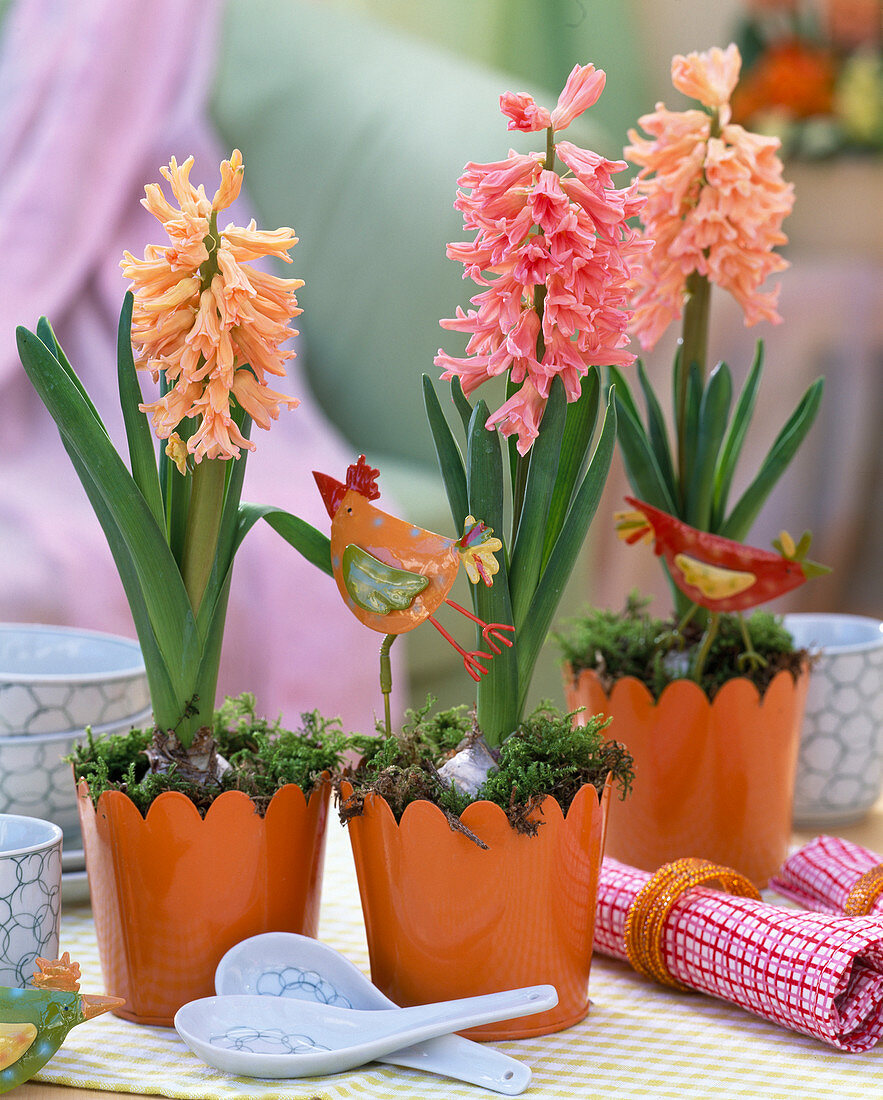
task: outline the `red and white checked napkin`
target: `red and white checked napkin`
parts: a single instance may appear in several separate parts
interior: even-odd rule
[[[855,843],[836,837],[821,835],[790,856],[769,884],[770,889],[806,908],[825,913],[842,913],[849,893],[861,877],[881,863],[881,856]],[[883,895],[876,900],[870,912],[883,919]]]
[[[696,887],[681,895],[664,923],[662,934],[663,959],[670,974],[685,985],[737,1005],[768,1020],[809,1035],[845,1051],[859,1052],[871,1049],[883,1034],[883,925],[869,917],[839,917],[780,908],[748,898],[735,897],[710,888]],[[616,958],[626,959],[624,932],[629,907],[651,875],[605,857],[599,883],[594,946],[597,951]]]

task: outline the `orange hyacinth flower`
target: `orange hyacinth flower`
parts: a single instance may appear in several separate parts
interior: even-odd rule
[[[169,238],[169,245],[148,245],[142,260],[126,252],[121,266],[134,291],[132,334],[137,368],[149,371],[156,382],[162,372],[170,388],[162,398],[139,406],[150,415],[158,438],[170,439],[184,417],[197,419],[197,426],[185,445],[195,460],[237,458],[242,447],[253,450],[256,445],[242,435],[233,417],[234,401],[262,427],[267,429],[283,404],[294,409],[300,402],[267,387],[266,375],[284,376],[284,362],[295,355],[281,346],[297,333],[288,323],[300,313],[295,293],[303,280],[281,278],[252,268],[249,261],[270,255],[292,263],[288,253],[298,239],[289,227],[270,232],[257,230],[253,221],[245,229],[231,224],[219,230],[216,216],[239,196],[245,169],[238,149],[220,167],[221,183],[210,201],[203,188],[191,185],[192,156],[179,166],[174,158],[161,170],[178,205],[171,205],[158,184],[147,185],[142,203],[162,224]]]
[[[794,205],[793,186],[783,181],[778,139],[754,134],[730,122],[730,99],[738,77],[741,58],[734,44],[724,51],[717,49],[672,60],[672,77],[676,88],[699,99],[708,110],[669,111],[661,104],[639,121],[647,137],[630,130],[626,158],[641,166],[637,187],[648,198],[640,215],[644,237],[656,242],[633,283],[635,292],[632,328],[644,348],[652,348],[670,322],[681,317],[689,274],[696,272],[729,291],[743,307],[746,326],[762,320],[781,321],[776,309],[779,286],[762,291],[764,280],[789,265],[774,249],[788,241],[780,226]]]

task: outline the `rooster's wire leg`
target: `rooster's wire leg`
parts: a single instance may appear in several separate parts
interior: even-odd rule
[[[693,603],[674,628],[664,630],[655,638],[656,643],[669,649],[676,647],[680,650],[684,649],[686,644],[683,632],[699,608],[699,604]]]
[[[756,669],[764,667],[769,663],[754,647],[747,624],[743,616],[740,613],[738,616],[742,635],[745,646],[745,652],[739,655],[737,659],[737,666],[741,669],[745,667]]]
[[[514,642],[498,633],[505,630],[514,632],[514,626],[500,623],[486,623],[468,610],[450,599],[446,599],[444,602],[483,628],[482,637],[496,655],[501,653],[501,649],[495,644],[495,639],[510,648]]]
[[[428,619],[442,635],[463,658],[465,669],[475,682],[479,682],[482,675],[487,674],[488,668],[479,661],[478,657],[492,659],[492,654],[480,650],[469,652],[465,651],[455,640],[448,631],[444,628],[430,615]]]
[[[398,635],[388,633],[383,640],[380,651],[380,685],[384,703],[384,715],[385,729],[387,737],[392,736],[391,721],[390,695],[392,688],[392,678],[390,656],[390,649],[392,644],[396,639]]]

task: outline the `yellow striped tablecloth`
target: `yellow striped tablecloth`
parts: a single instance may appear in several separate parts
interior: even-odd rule
[[[560,1098],[720,1098],[761,1097],[765,1100],[880,1097],[883,1092],[883,1045],[865,1054],[846,1054],[753,1017],[735,1007],[696,994],[682,993],[649,984],[621,963],[596,956],[591,977],[592,1009],[586,1021],[559,1034],[495,1044],[532,1067],[533,1079],[524,1097],[549,1100]],[[173,1029],[143,1027],[106,1015],[75,1028],[36,1080],[82,1087],[203,1100],[244,1097],[266,1100],[287,1097],[309,1100],[397,1100],[402,1097],[443,1100],[494,1096],[485,1090],[412,1070],[376,1064],[336,1076],[278,1082],[229,1077],[203,1064],[182,1045]],[[368,958],[354,869],[345,832],[331,819],[319,936],[368,972]],[[82,964],[84,992],[100,992],[103,988],[92,923],[87,907],[69,909],[63,913],[61,947]]]

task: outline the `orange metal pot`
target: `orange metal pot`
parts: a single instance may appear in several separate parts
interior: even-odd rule
[[[725,683],[711,702],[695,682],[682,679],[667,686],[656,703],[645,686],[630,676],[618,681],[608,697],[593,670],[583,670],[576,677],[565,667],[565,693],[569,710],[585,706],[585,716],[601,713],[614,718],[607,734],[626,745],[634,759],[635,779],[630,797],[611,806],[605,854],[646,871],[683,856],[697,856],[737,869],[762,888],[785,859],[791,834],[792,807],[799,734],[808,680],[806,671],[796,681],[787,670],[777,674],[763,695],[744,677]]]
[[[586,785],[578,793],[566,817],[553,797],[545,800],[536,818],[543,822],[534,838],[514,832],[501,808],[489,802],[473,802],[461,816],[462,823],[489,845],[486,851],[450,828],[444,814],[430,802],[418,801],[407,807],[398,826],[385,799],[369,795],[364,814],[348,822],[367,933],[373,982],[399,1005],[411,1005],[544,983],[555,985],[559,995],[558,1007],[534,1016],[477,1027],[463,1033],[475,1039],[509,1039],[555,1032],[582,1020],[589,1010],[588,983],[592,949],[597,881],[602,857],[610,782],[600,801],[593,787]]]
[[[251,799],[240,791],[226,791],[213,802],[203,820],[192,802],[180,792],[164,792],[151,804],[145,818],[126,795],[118,791],[103,792],[94,808],[85,780],[78,785],[78,801],[100,957],[107,992],[127,1001],[115,1014],[139,1023],[171,1026],[175,1012],[187,1001],[214,994],[214,971],[223,954],[240,940],[267,931],[290,931],[314,936],[317,928],[330,785],[321,783],[306,801],[299,787],[287,784],[274,795],[264,817],[259,816]]]

